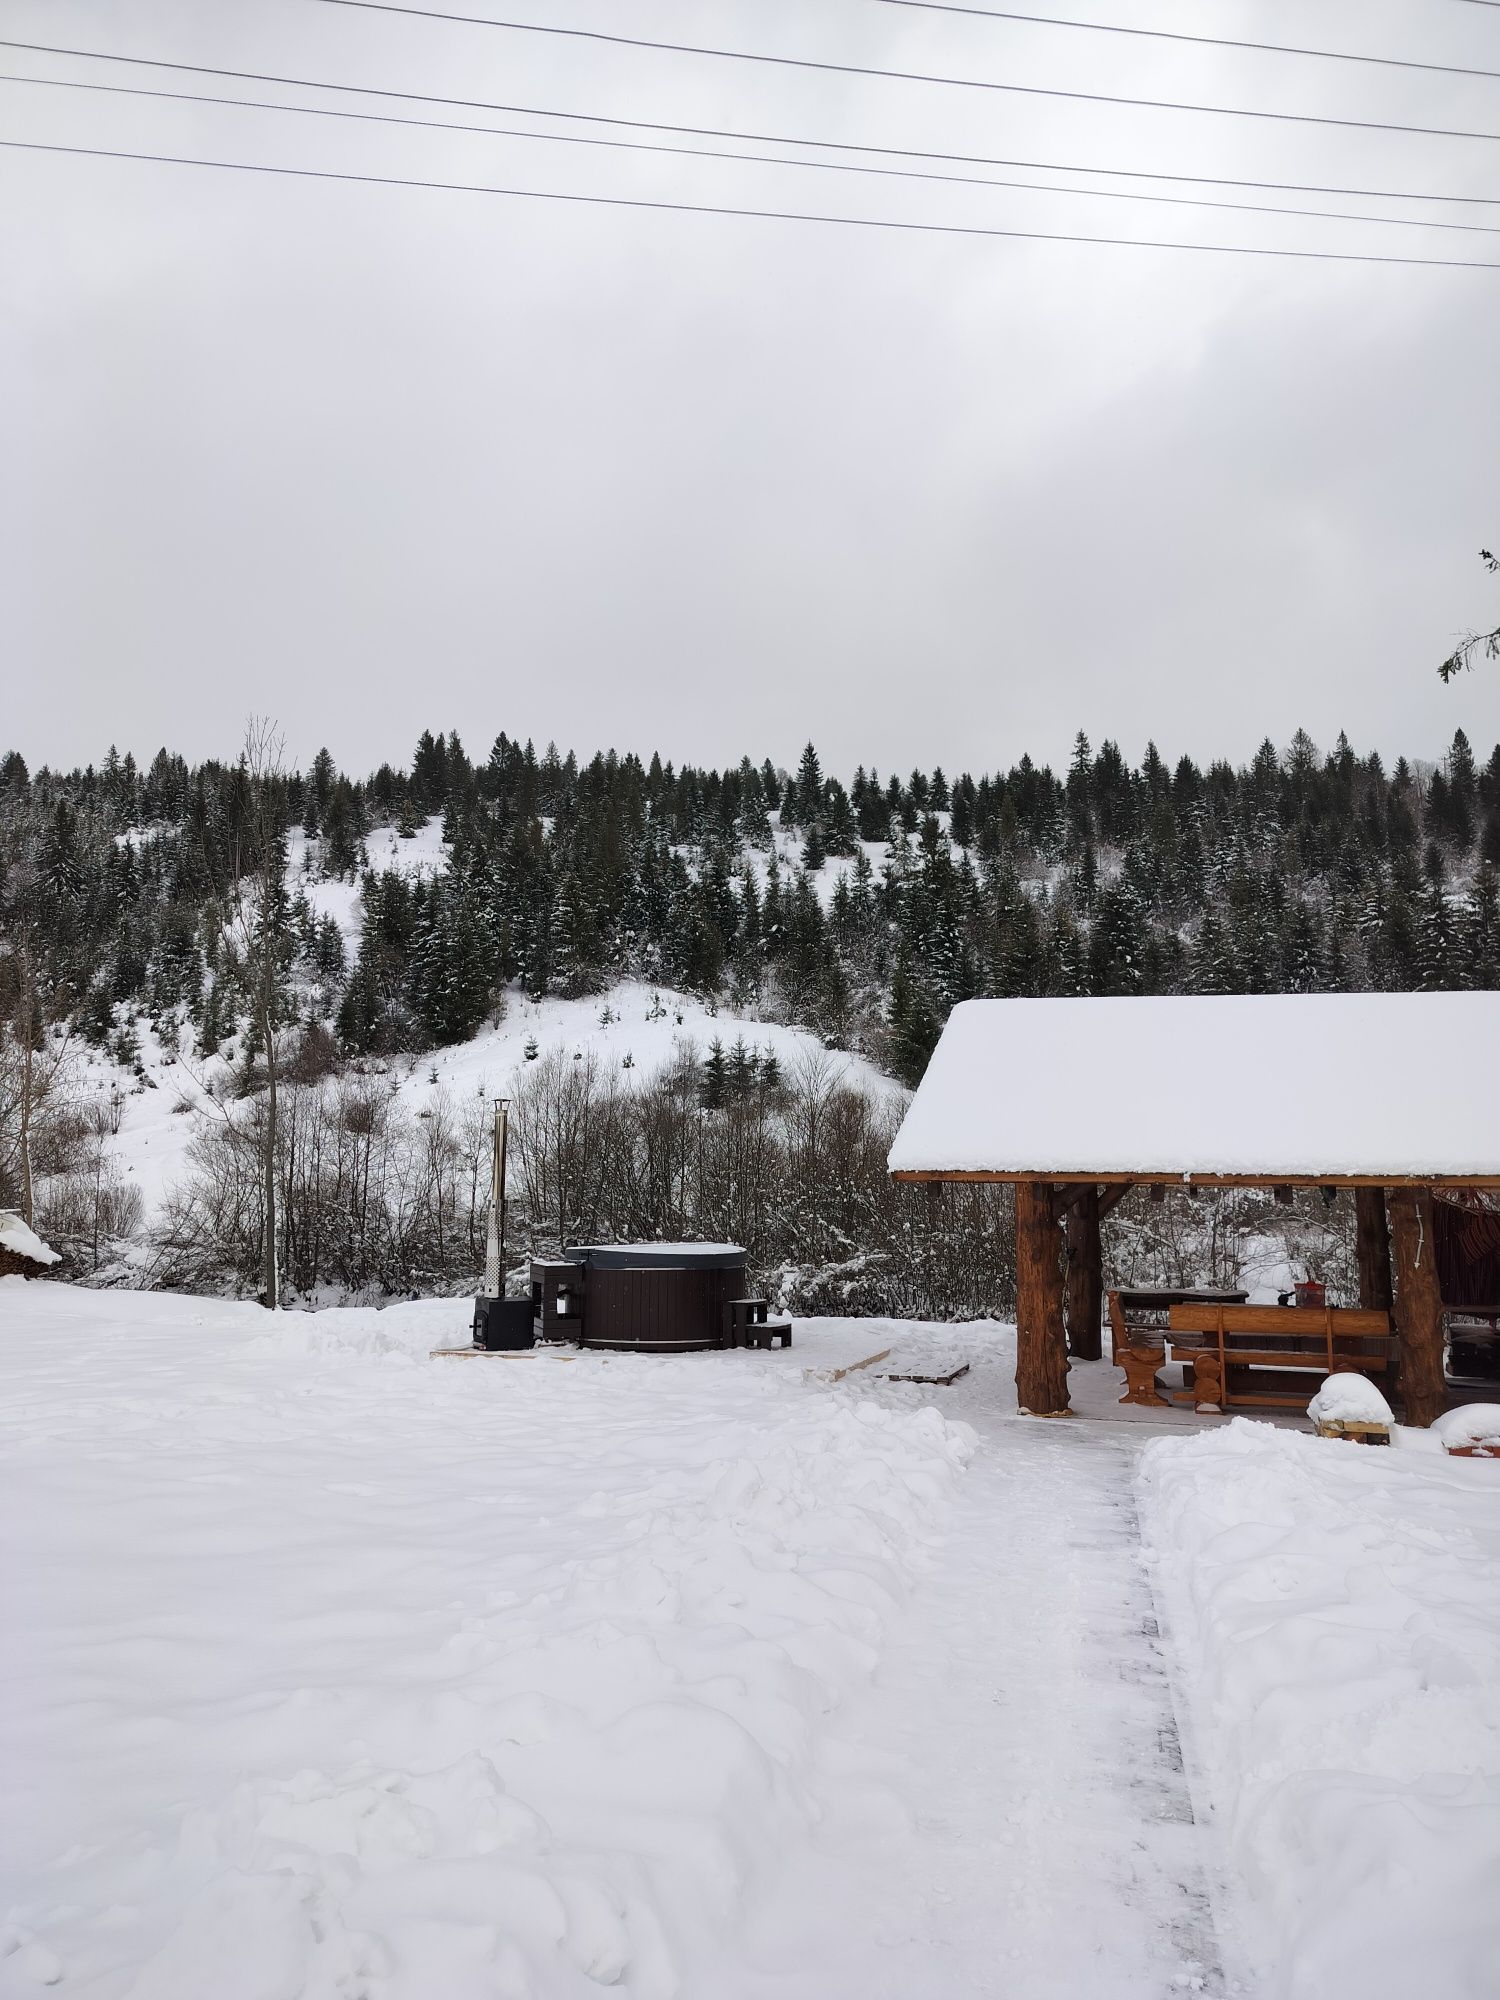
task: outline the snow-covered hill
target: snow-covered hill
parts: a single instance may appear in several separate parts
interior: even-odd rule
[[[784,1074],[792,1076],[803,1063],[821,1061],[849,1084],[882,1096],[899,1092],[899,1087],[860,1055],[824,1049],[817,1037],[800,1029],[709,1008],[703,999],[624,980],[604,993],[575,1000],[510,995],[504,1018],[461,1045],[362,1065],[389,1078],[393,1091],[410,1110],[420,1112],[437,1093],[508,1095],[528,1066],[528,1047],[540,1058],[558,1048],[571,1057],[590,1053],[625,1080],[648,1080],[689,1050],[701,1058],[717,1038],[727,1051],[740,1039],[750,1051],[774,1052]],[[142,1195],[147,1222],[184,1169],[187,1148],[203,1118],[221,1115],[207,1086],[224,1078],[224,1064],[203,1065],[164,1047],[142,1022],[140,1032],[143,1081],[104,1052],[83,1049],[76,1060],[79,1095],[118,1116],[119,1132],[109,1140],[109,1152]],[[346,885],[318,884],[324,895]]]

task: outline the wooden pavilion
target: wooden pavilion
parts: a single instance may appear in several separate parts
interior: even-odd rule
[[[1433,1201],[1446,1195],[1483,1204],[1500,1185],[1500,993],[1455,993],[976,1000],[955,1007],[888,1157],[892,1177],[908,1182],[985,1181],[1016,1187],[1018,1403],[1029,1414],[1066,1413],[1069,1333],[1080,1358],[1099,1358],[1102,1278],[1100,1222],[1132,1186],[1348,1187],[1356,1198],[1360,1306],[1394,1311],[1398,1390],[1409,1423],[1429,1425],[1445,1408],[1444,1315]]]

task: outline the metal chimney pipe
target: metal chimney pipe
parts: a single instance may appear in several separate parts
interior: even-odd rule
[[[493,1298],[503,1297],[505,1261],[505,1205],[506,1161],[509,1099],[495,1099],[491,1194],[484,1293]]]

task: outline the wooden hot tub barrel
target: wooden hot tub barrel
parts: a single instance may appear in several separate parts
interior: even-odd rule
[[[746,1251],[735,1245],[689,1243],[569,1246],[562,1261],[533,1265],[533,1298],[541,1319],[542,1339],[577,1339],[584,1347],[649,1352],[683,1352],[725,1345],[730,1301],[746,1296]]]

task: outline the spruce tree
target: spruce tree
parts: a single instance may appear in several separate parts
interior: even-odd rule
[[[722,1041],[716,1036],[712,1041],[702,1067],[699,1092],[701,1105],[705,1110],[716,1111],[724,1108],[729,1095],[728,1073]]]
[[[1494,990],[1500,987],[1500,871],[1486,861],[1476,872],[1468,900],[1464,928],[1465,984],[1473,989]]]

